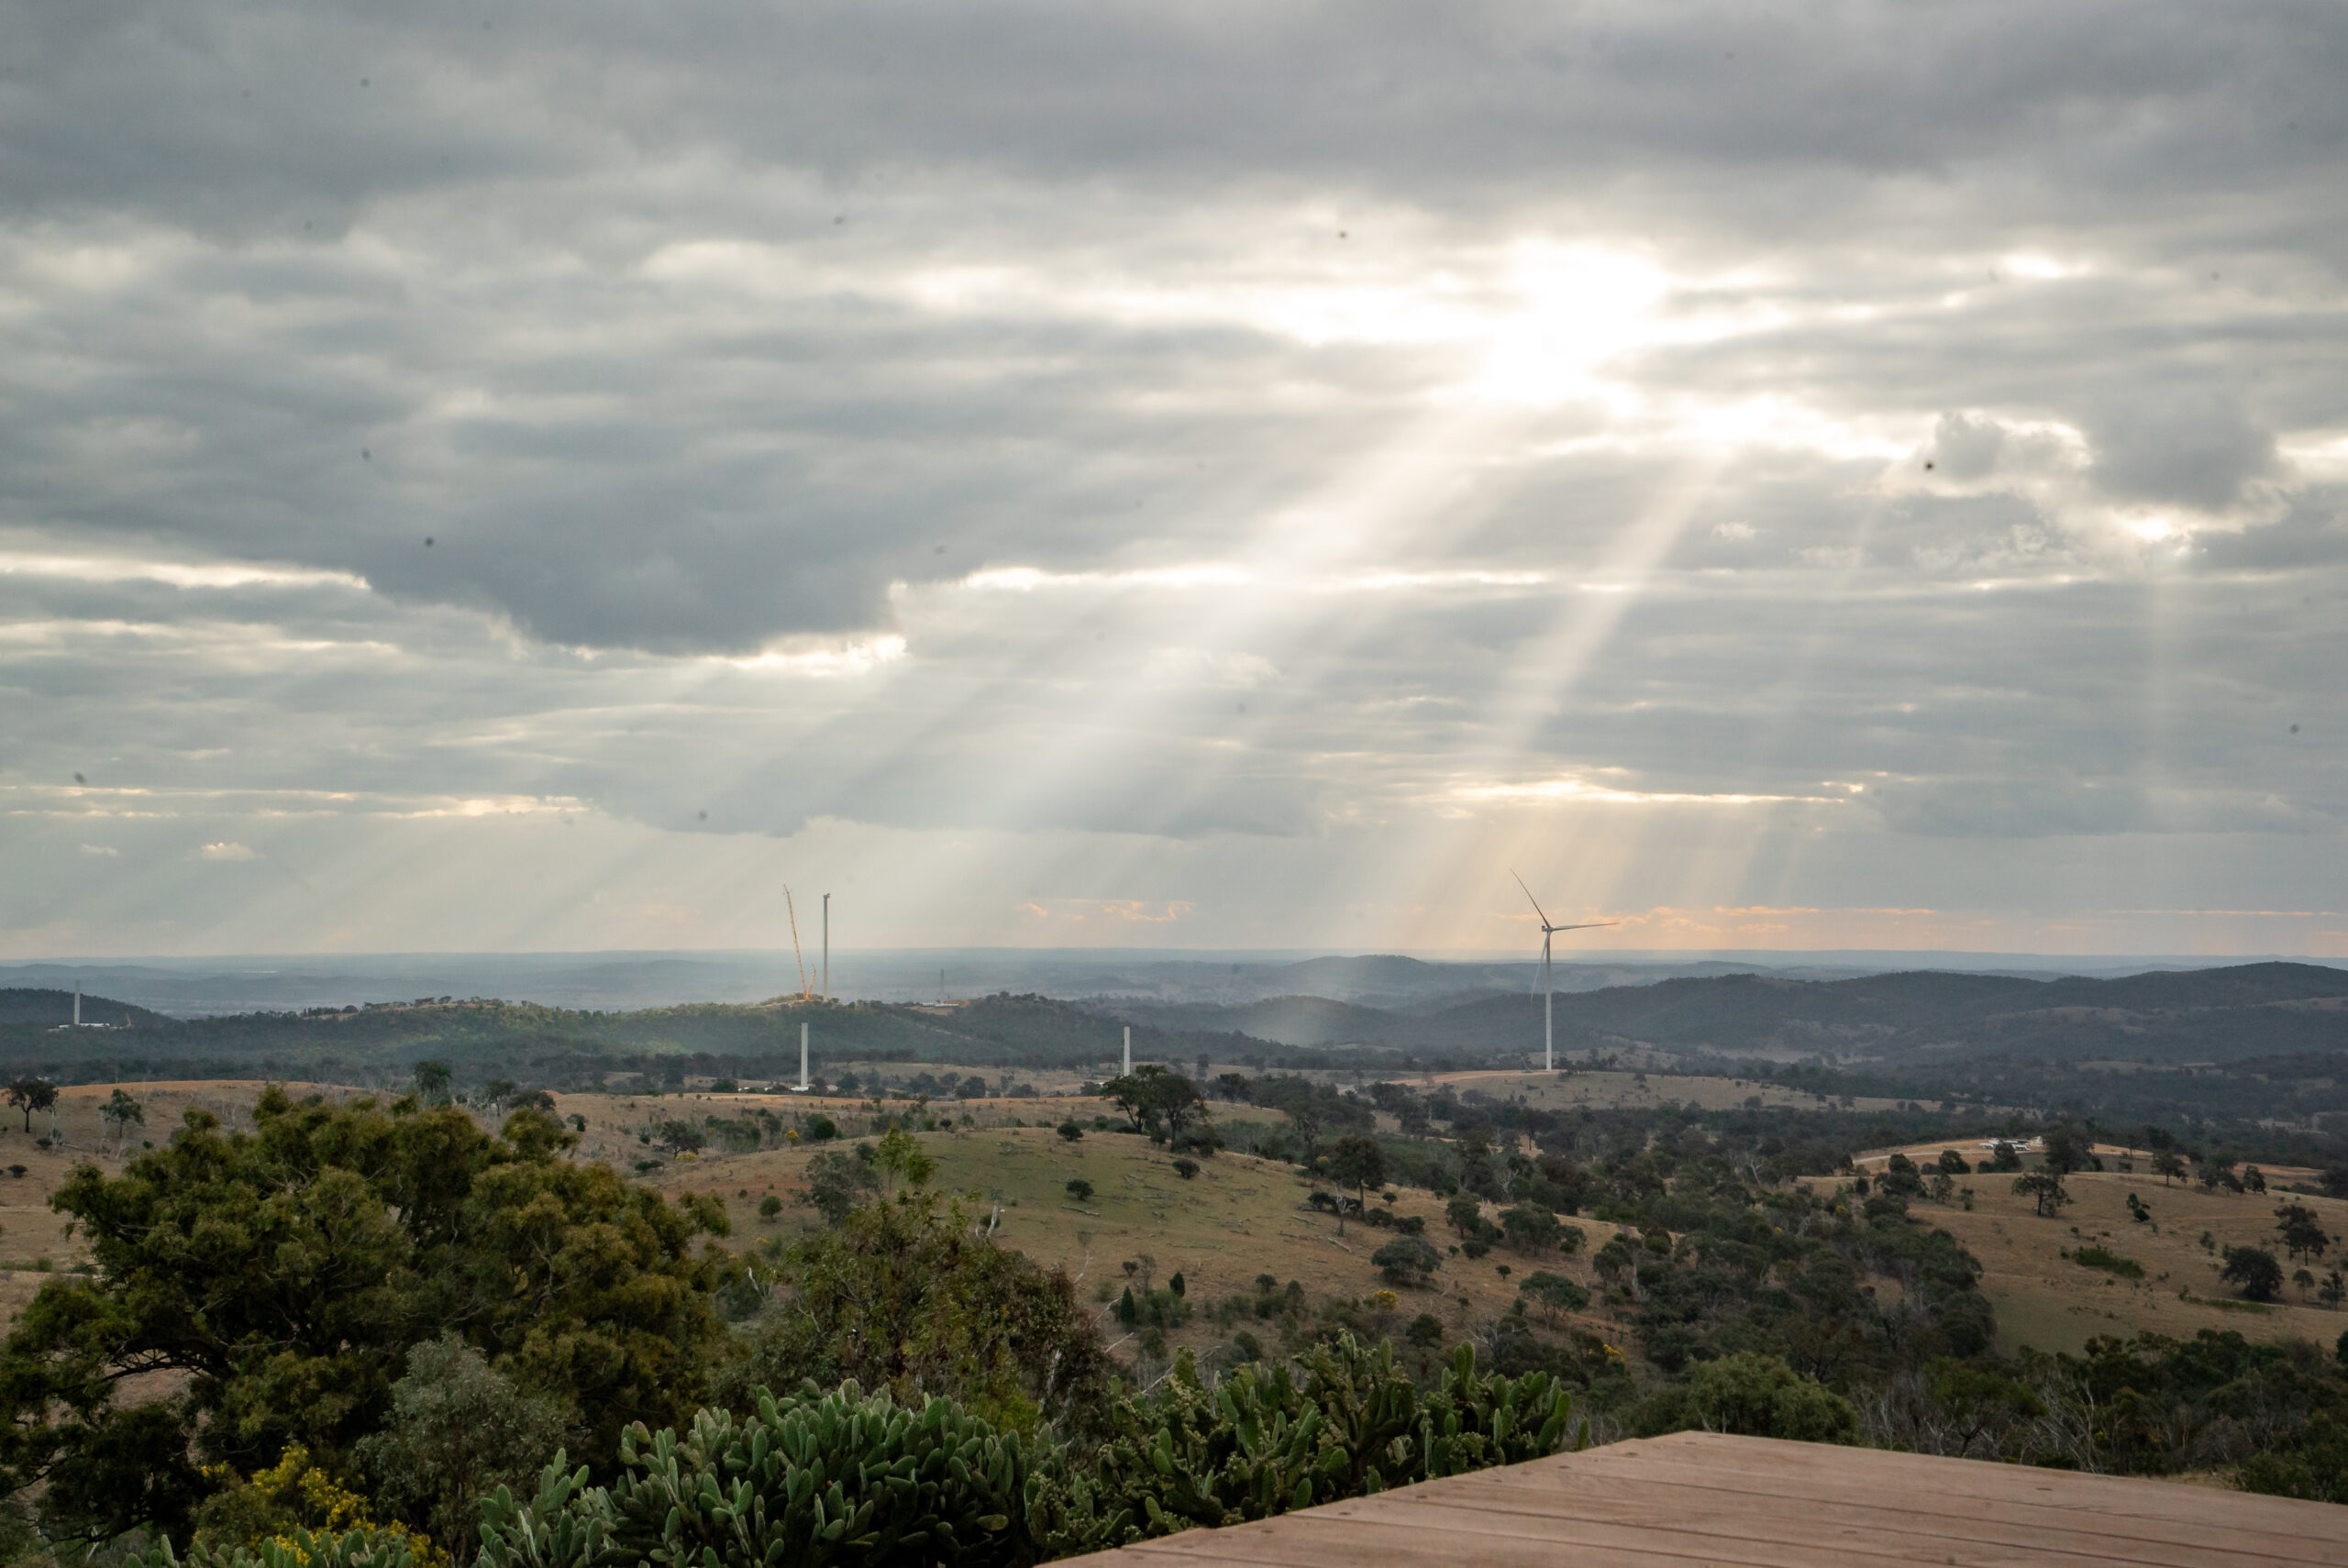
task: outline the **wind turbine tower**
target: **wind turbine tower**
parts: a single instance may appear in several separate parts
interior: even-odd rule
[[[1124,1076],[1131,1077],[1133,1070],[1131,1045],[1131,1026],[1124,1027],[1123,1072]]]
[[[1555,924],[1547,921],[1546,915],[1520,877],[1512,872],[1535,910],[1544,936],[1542,958],[1543,969],[1545,1045],[1545,1070],[1553,1074],[1555,1070],[1554,1037],[1554,996],[1551,973],[1553,935],[1558,932],[1610,926],[1618,922],[1582,922],[1575,924]]]
[[[801,1026],[801,1070],[799,1082],[794,1092],[806,1093],[811,1091],[810,1072],[810,1025],[803,1020]]]

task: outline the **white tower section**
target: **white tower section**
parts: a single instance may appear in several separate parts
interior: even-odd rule
[[[805,1093],[810,1091],[810,1025],[803,1021],[801,1027],[801,1072],[796,1092]]]
[[[1124,1030],[1123,1075],[1130,1077],[1133,1071],[1133,1066],[1131,1047],[1131,1026],[1125,1026]]]

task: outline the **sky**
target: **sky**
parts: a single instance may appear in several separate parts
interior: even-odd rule
[[[1522,875],[1575,950],[1814,948],[2348,956],[2348,11],[2334,5],[1146,4],[359,4],[0,0],[0,956],[775,947],[826,891],[844,944],[1536,951]]]

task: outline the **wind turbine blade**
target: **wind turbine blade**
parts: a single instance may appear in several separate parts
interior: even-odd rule
[[[1556,929],[1547,922],[1545,913],[1531,893],[1528,886],[1523,883],[1522,878],[1512,869],[1512,877],[1518,881],[1521,889],[1525,891],[1528,900],[1532,902],[1541,921],[1545,931]]]
[[[1611,927],[1623,922],[1590,922],[1546,927],[1548,931],[1556,932]]]

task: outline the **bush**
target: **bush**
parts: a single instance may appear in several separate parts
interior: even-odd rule
[[[1071,1198],[1080,1203],[1089,1200],[1094,1194],[1094,1185],[1085,1178],[1076,1177],[1069,1180],[1065,1185],[1065,1189]]]
[[[1398,1286],[1421,1285],[1440,1266],[1441,1258],[1432,1244],[1415,1237],[1399,1237],[1380,1246],[1372,1255],[1370,1262],[1381,1271],[1388,1283]]]
[[[776,1222],[783,1209],[782,1199],[770,1193],[759,1201],[758,1210],[760,1220],[770,1224]]]
[[[123,1560],[124,1568],[420,1568],[413,1540],[407,1536],[386,1530],[361,1529],[316,1534],[295,1526],[285,1538],[266,1540],[256,1545],[217,1550],[199,1544],[192,1546],[184,1560],[174,1554],[168,1536],[161,1537],[150,1551],[129,1551]]]
[[[2255,1302],[2272,1301],[2278,1296],[2283,1281],[2283,1269],[2271,1252],[2258,1248],[2237,1246],[2225,1249],[2221,1279],[2239,1286],[2244,1298]]]
[[[393,1410],[385,1427],[359,1444],[360,1458],[378,1479],[378,1494],[405,1519],[466,1557],[478,1534],[480,1504],[497,1485],[523,1483],[565,1439],[563,1413],[551,1400],[522,1391],[477,1350],[450,1335],[411,1351],[405,1374],[393,1387]]]
[[[1201,1167],[1197,1161],[1185,1156],[1177,1158],[1172,1162],[1172,1168],[1179,1176],[1186,1180],[1195,1177]]]
[[[2078,1248],[2071,1253],[2073,1261],[2085,1266],[2103,1270],[2125,1278],[2140,1280],[2145,1276],[2145,1271],[2139,1262],[2099,1246],[2091,1245]]]
[[[1523,1253],[1540,1253],[1556,1248],[1562,1237],[1561,1223],[1551,1210],[1534,1204],[1521,1204],[1503,1210],[1501,1216],[1501,1226],[1510,1246]]]
[[[822,1142],[834,1140],[839,1136],[838,1126],[829,1116],[820,1112],[810,1112],[803,1121],[803,1135],[808,1141]]]
[[[974,1235],[971,1216],[930,1194],[911,1192],[853,1210],[841,1225],[780,1251],[778,1274],[791,1296],[770,1306],[740,1342],[720,1384],[727,1403],[749,1408],[759,1386],[794,1386],[808,1377],[828,1387],[852,1378],[910,1403],[929,1393],[946,1394],[1001,1428],[1022,1430],[1046,1418],[1081,1428],[1096,1420],[1109,1395],[1110,1364],[1091,1320],[1064,1272],[1047,1271],[1021,1253]]]
[[[1561,1312],[1584,1310],[1589,1303],[1590,1295],[1587,1287],[1566,1276],[1544,1271],[1529,1275],[1519,1286],[1520,1297],[1542,1309],[1553,1322]]]
[[[1699,1364],[1685,1393],[1689,1412],[1706,1430],[1815,1442],[1852,1443],[1856,1441],[1856,1415],[1848,1401],[1816,1380],[1796,1372],[1778,1356],[1742,1353]]]
[[[884,1394],[867,1396],[852,1382],[827,1395],[809,1385],[799,1397],[779,1400],[761,1391],[756,1414],[739,1419],[726,1411],[703,1410],[684,1435],[634,1427],[621,1445],[622,1473],[609,1488],[588,1488],[586,1469],[566,1474],[562,1454],[542,1473],[535,1496],[525,1505],[503,1486],[483,1507],[482,1562],[485,1568],[596,1568],[624,1562],[826,1565],[1024,1564],[1045,1557],[1057,1492],[1043,1485],[1027,1445],[942,1397],[930,1397],[918,1411],[896,1405]]]
[[[609,1568],[645,1562],[707,1568],[914,1568],[948,1561],[962,1568],[1013,1568],[1166,1535],[1196,1524],[1233,1524],[1425,1479],[1545,1456],[1579,1441],[1567,1390],[1544,1374],[1518,1379],[1479,1375],[1466,1346],[1424,1394],[1395,1365],[1391,1346],[1365,1349],[1349,1335],[1306,1352],[1301,1378],[1289,1367],[1235,1366],[1213,1392],[1202,1387],[1186,1354],[1150,1397],[1118,1400],[1111,1411],[1113,1436],[1080,1463],[1052,1433],[1029,1441],[934,1397],[917,1412],[849,1385],[825,1396],[810,1385],[792,1399],[760,1392],[753,1417],[703,1410],[685,1435],[633,1427],[621,1444],[622,1473],[609,1488],[592,1488],[558,1456],[526,1504],[503,1487],[483,1505],[483,1568]]]
[[[1117,1435],[1096,1457],[1094,1517],[1067,1534],[1088,1536],[1086,1547],[1110,1547],[1199,1525],[1227,1525],[1424,1480],[1545,1456],[1578,1442],[1567,1391],[1545,1374],[1516,1379],[1477,1374],[1472,1348],[1462,1346],[1433,1389],[1422,1393],[1396,1363],[1390,1344],[1366,1348],[1346,1333],[1333,1343],[1312,1346],[1300,1359],[1301,1380],[1288,1366],[1235,1368],[1213,1392],[1202,1387],[1187,1361],[1146,1400],[1125,1401],[1116,1408]]]

